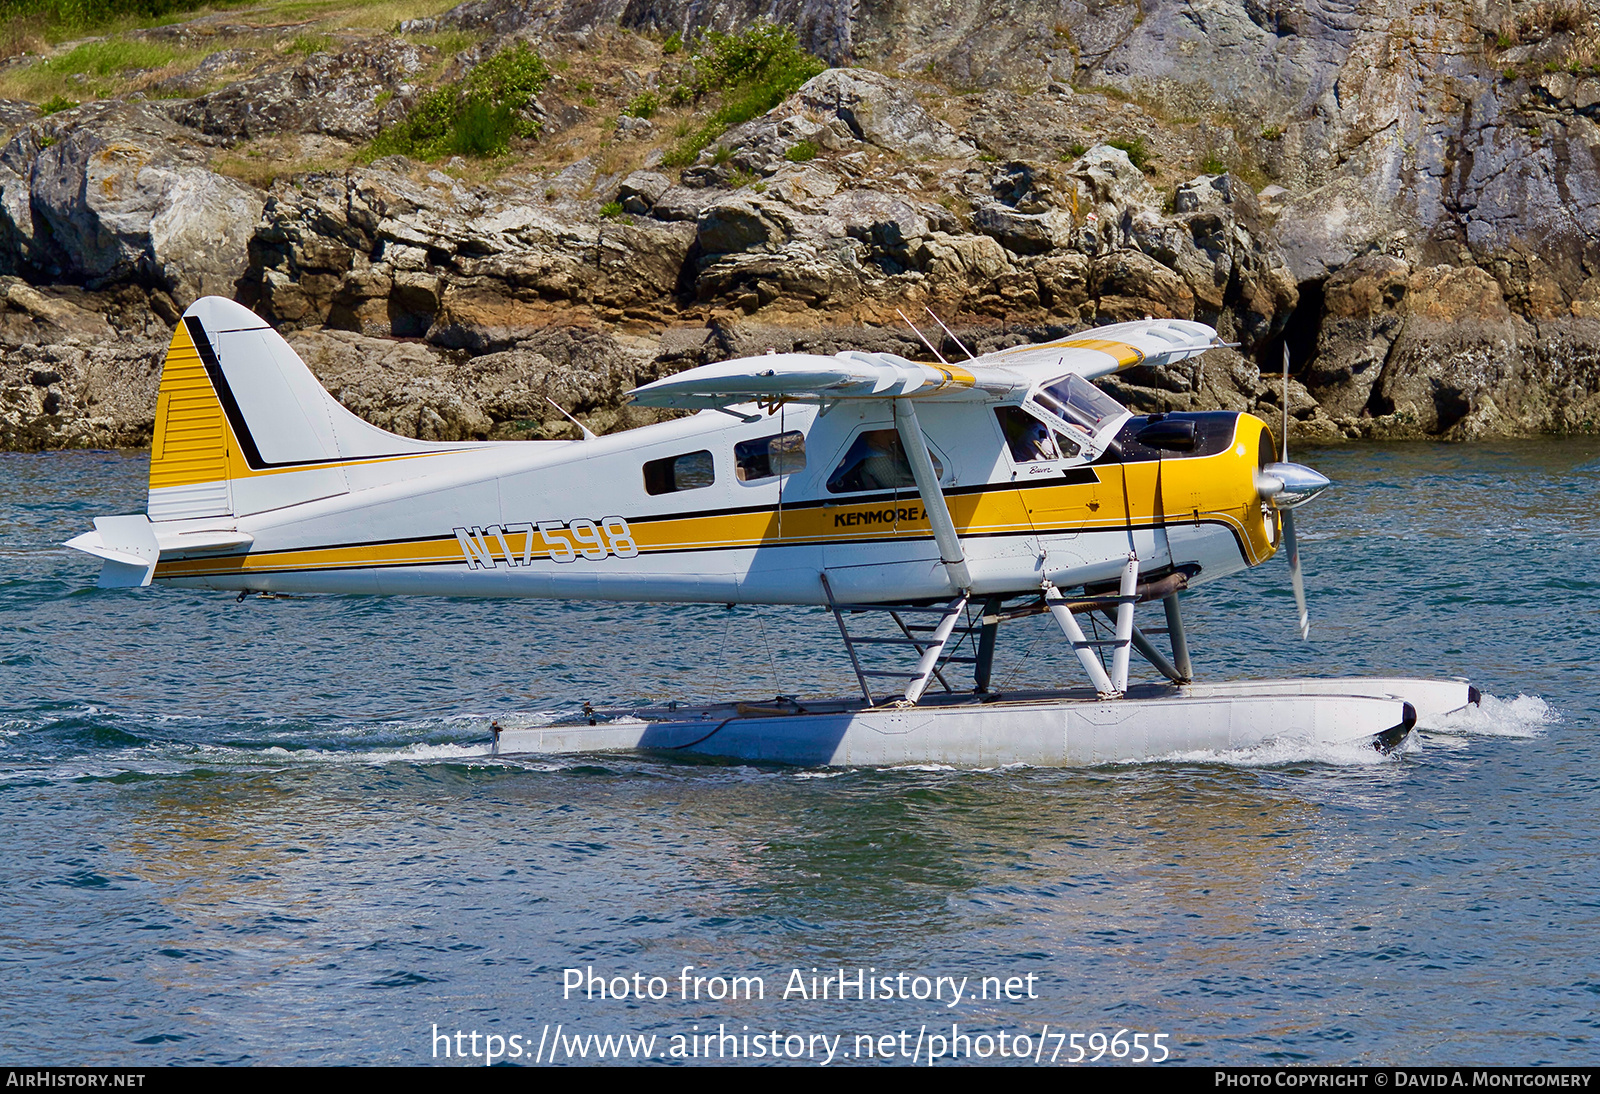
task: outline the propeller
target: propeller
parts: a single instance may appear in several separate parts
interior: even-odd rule
[[[1284,510],[1282,514],[1282,523],[1289,564],[1291,584],[1298,613],[1298,625],[1302,640],[1309,640],[1309,618],[1300,557],[1292,510]]]
[[[1309,619],[1300,554],[1293,516],[1293,509],[1312,500],[1331,486],[1331,481],[1312,469],[1288,461],[1289,400],[1288,389],[1290,359],[1287,344],[1283,351],[1283,397],[1282,460],[1265,465],[1257,475],[1257,490],[1261,499],[1281,513],[1284,542],[1289,563],[1291,584],[1297,606],[1299,630],[1302,640],[1309,638]]]

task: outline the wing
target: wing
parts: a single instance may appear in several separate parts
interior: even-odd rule
[[[1219,346],[1214,328],[1197,322],[1170,319],[1152,320],[1148,319],[1097,328],[1043,344],[1023,346],[992,352],[967,363],[972,370],[999,368],[1037,380],[1054,379],[1073,373],[1090,380],[1138,365],[1164,367]]]
[[[849,351],[832,356],[805,354],[777,354],[719,362],[694,368],[633,390],[628,398],[639,405],[686,408],[718,408],[738,403],[782,400],[795,402],[832,403],[839,400],[942,396],[957,399],[988,398],[1026,386],[1025,380],[1002,369],[988,368],[982,378],[966,367],[918,363],[892,354]]]
[[[720,408],[739,403],[777,401],[829,404],[840,400],[909,398],[954,401],[988,400],[1026,392],[1039,382],[1075,373],[1091,379],[1139,364],[1165,366],[1217,346],[1215,331],[1202,324],[1180,320],[1147,320],[1099,328],[1052,342],[997,351],[957,365],[915,362],[893,354],[850,351],[831,356],[811,354],[772,354],[700,366],[630,391],[629,399],[640,405],[693,409]]]

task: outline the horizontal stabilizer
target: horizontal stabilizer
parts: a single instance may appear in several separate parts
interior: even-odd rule
[[[95,531],[80,535],[63,544],[100,558],[104,561],[98,585],[103,588],[143,587],[149,584],[160,555],[160,548],[149,519],[143,514],[138,515],[101,517],[94,518]]]
[[[149,584],[156,564],[164,554],[169,558],[249,547],[255,540],[251,534],[230,528],[195,528],[179,531],[152,523],[145,514],[95,518],[95,531],[76,536],[62,545],[96,556],[104,561],[99,583],[104,588],[141,587]]]

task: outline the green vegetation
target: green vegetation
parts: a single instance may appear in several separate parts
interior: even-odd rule
[[[1081,93],[1098,94],[1115,101],[1124,102],[1134,102],[1133,96],[1124,89],[1109,85],[1089,85],[1080,87],[1074,84],[1074,89]]]
[[[713,165],[720,166],[726,164],[731,160],[734,153],[733,149],[728,146],[722,145],[717,147],[713,154],[712,161]]]
[[[1143,136],[1133,138],[1118,138],[1108,139],[1105,143],[1126,153],[1133,166],[1147,174],[1153,172],[1152,155]]]
[[[660,108],[660,97],[655,91],[644,91],[635,97],[623,110],[624,115],[645,119],[653,117]]]
[[[81,44],[62,56],[43,61],[37,67],[59,76],[84,74],[104,77],[130,70],[159,68],[178,58],[183,51],[170,45],[134,39],[109,38]]]
[[[617,218],[622,216],[624,212],[622,204],[616,201],[612,201],[600,205],[599,214],[602,218],[611,219]]]
[[[522,113],[551,77],[548,66],[522,41],[480,63],[457,82],[438,87],[422,97],[406,119],[383,131],[367,148],[372,158],[399,153],[423,160],[436,160],[452,155],[484,157],[504,154],[511,139],[532,136],[537,132],[537,124]]]
[[[759,177],[756,173],[740,169],[735,169],[728,175],[727,184],[730,188],[737,189],[752,185],[758,181]]]
[[[1088,151],[1088,147],[1079,142],[1075,142],[1070,145],[1060,154],[1059,158],[1061,162],[1071,162],[1081,157]]]
[[[192,11],[202,6],[205,0],[0,0],[0,21],[28,20],[49,28],[76,31],[97,29],[120,20],[151,21],[174,13]]]
[[[319,52],[326,52],[333,44],[332,36],[325,34],[300,34],[293,39],[288,48],[289,52],[302,55],[309,55]]]
[[[1540,42],[1554,34],[1577,34],[1588,24],[1589,15],[1581,0],[1556,0],[1537,4],[1524,10],[1514,19],[1507,17],[1490,35],[1495,49],[1504,50],[1520,45]]]
[[[1277,125],[1264,125],[1260,131],[1261,140],[1274,141],[1281,139],[1284,133],[1284,127]]]
[[[690,99],[697,99],[709,93],[748,90],[760,91],[785,86],[789,87],[772,105],[825,69],[823,63],[801,49],[793,29],[769,23],[757,23],[741,34],[710,33],[696,47],[690,58],[691,73],[681,85]]]
[[[49,115],[73,108],[81,104],[77,101],[58,94],[40,105],[41,114]]]
[[[683,44],[683,40],[681,34],[674,32],[663,42],[662,51],[664,55],[673,55],[681,51]]]
[[[103,97],[127,89],[120,85],[127,77],[152,70],[164,69],[181,62],[192,63],[204,56],[204,51],[188,50],[169,44],[117,37],[110,37],[83,43],[63,55],[35,62],[8,66],[0,74],[0,97],[19,98],[40,102],[71,98]]]
[[[759,22],[740,34],[709,33],[696,45],[687,65],[685,77],[672,90],[669,97],[675,104],[695,103],[710,95],[720,95],[720,106],[705,123],[692,131],[662,162],[668,167],[688,165],[709,144],[728,129],[771,110],[827,66],[801,49],[793,29]]]
[[[787,161],[795,163],[802,163],[811,161],[816,157],[819,151],[818,145],[810,140],[801,140],[786,150],[784,156]]]
[[[1199,166],[1200,173],[1208,175],[1220,175],[1228,173],[1229,167],[1219,154],[1212,152],[1205,157]]]

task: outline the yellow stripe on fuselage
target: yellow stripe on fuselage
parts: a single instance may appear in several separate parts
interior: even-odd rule
[[[1012,483],[996,483],[981,491],[946,498],[958,534],[972,537],[1057,535],[1138,525],[1222,522],[1237,533],[1248,564],[1257,565],[1274,554],[1252,478],[1263,422],[1243,415],[1229,449],[1206,457],[1095,466],[1100,481],[1017,488]],[[932,533],[919,496],[910,490],[894,500],[811,503],[752,512],[630,518],[631,536],[642,557],[696,551],[928,539]],[[274,571],[340,570],[354,568],[466,563],[461,543],[452,536],[379,544],[317,547],[216,558],[162,561],[155,574],[161,578],[233,575]],[[505,550],[483,524],[483,541],[494,557],[543,562],[553,552],[537,532],[503,531]],[[525,514],[531,522],[558,514]]]

